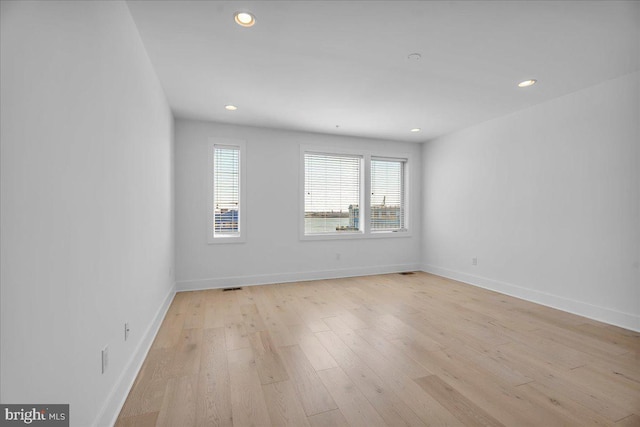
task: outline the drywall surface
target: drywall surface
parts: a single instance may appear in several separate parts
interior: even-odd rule
[[[164,95],[124,2],[2,2],[1,16],[1,346],[1,402],[6,403],[69,403],[72,426],[111,425],[143,356],[157,322],[171,298],[173,287],[173,118]],[[109,347],[109,368],[101,374],[101,348]],[[124,342],[124,322],[130,322],[130,337]]]
[[[420,177],[420,144],[404,143],[257,128],[178,119],[176,123],[176,277],[178,290],[210,288],[238,285],[271,283],[400,271],[419,267],[420,259],[419,181]],[[300,182],[301,146],[325,147],[329,150],[358,150],[387,155],[405,155],[409,156],[410,237],[308,241],[300,239],[299,225],[302,214],[300,203],[302,192]],[[207,233],[211,212],[207,209],[208,175],[207,150],[210,138],[232,138],[246,141],[246,242],[230,244],[207,244]]]
[[[423,269],[429,271],[640,331],[640,307],[639,246],[640,242],[639,75],[634,73],[425,143],[423,154]]]

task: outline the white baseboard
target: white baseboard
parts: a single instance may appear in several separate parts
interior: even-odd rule
[[[150,348],[176,292],[176,288],[174,283],[162,304],[157,311],[151,323],[145,331],[140,342],[136,348],[121,374],[118,378],[105,403],[93,424],[94,427],[110,427],[115,425],[118,416],[140,369],[147,355]]]
[[[592,319],[638,332],[640,332],[640,316],[611,309],[531,289],[483,277],[455,271],[423,263],[421,270],[425,272],[441,276],[518,298]]]
[[[396,265],[387,265],[316,271],[257,275],[237,276],[196,280],[180,281],[176,283],[176,288],[177,292],[210,289],[215,289],[240,286],[262,285],[267,284],[295,282],[301,281],[318,280],[370,275],[383,274],[420,270],[420,264],[400,264]]]

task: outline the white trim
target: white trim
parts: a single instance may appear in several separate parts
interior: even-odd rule
[[[144,332],[142,338],[130,358],[122,372],[116,381],[99,413],[96,417],[92,425],[95,427],[114,426],[116,422],[120,412],[148,353],[176,292],[175,282],[171,287],[161,306],[158,309],[152,321]]]
[[[366,207],[367,211],[366,213],[369,224],[369,231],[371,236],[380,233],[405,233],[409,235],[411,229],[409,209],[410,204],[409,187],[409,160],[408,156],[402,157],[376,156],[369,156],[368,184],[367,193],[368,198]],[[374,160],[400,162],[402,165],[402,203],[404,208],[403,217],[403,224],[404,228],[395,230],[375,230],[371,229],[371,161]],[[383,235],[382,237],[392,237]]]
[[[247,286],[317,280],[333,279],[340,278],[394,273],[419,270],[419,264],[399,264],[395,265],[386,265],[367,267],[301,272],[294,272],[286,273],[228,277],[181,281],[176,283],[176,292],[224,288],[239,286]]]
[[[640,333],[640,316],[594,305],[584,302],[506,283],[483,277],[455,271],[423,263],[421,270],[425,272],[434,274],[514,297],[567,312],[635,331]]]
[[[206,188],[207,192],[206,198],[207,202],[205,215],[206,235],[208,244],[246,243],[247,208],[246,197],[246,158],[247,152],[245,140],[239,139],[211,137],[208,140],[208,149],[207,153],[208,171]],[[238,148],[240,160],[239,166],[240,170],[239,195],[239,212],[239,234],[219,235],[214,238],[213,233],[213,220],[212,211],[214,202],[213,197],[213,160],[215,147]]]

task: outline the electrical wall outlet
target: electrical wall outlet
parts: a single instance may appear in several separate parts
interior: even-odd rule
[[[127,322],[125,322],[124,327],[124,340],[127,341],[128,339],[129,334],[130,330],[129,323]]]
[[[473,257],[471,261],[472,265],[475,265],[473,266],[477,265],[478,261],[476,257]]]
[[[340,260],[341,258],[341,253],[336,253],[336,260]]]
[[[108,346],[105,346],[101,353],[102,367],[102,373],[103,375],[106,371],[108,367],[108,350],[109,352]]]

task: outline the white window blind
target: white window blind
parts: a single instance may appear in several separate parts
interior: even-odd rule
[[[213,232],[214,238],[219,237],[230,237],[239,235],[240,231],[239,225],[240,223],[240,151],[239,147],[215,146],[213,156],[213,186],[214,222]]]
[[[304,158],[304,228],[305,234],[340,233],[351,233],[360,231],[360,206],[361,192],[360,187],[362,158],[357,156],[327,154],[305,153]]]
[[[397,231],[406,229],[405,218],[405,187],[404,178],[405,160],[395,159],[377,159],[373,158],[371,161],[371,184],[370,223],[371,231]]]

